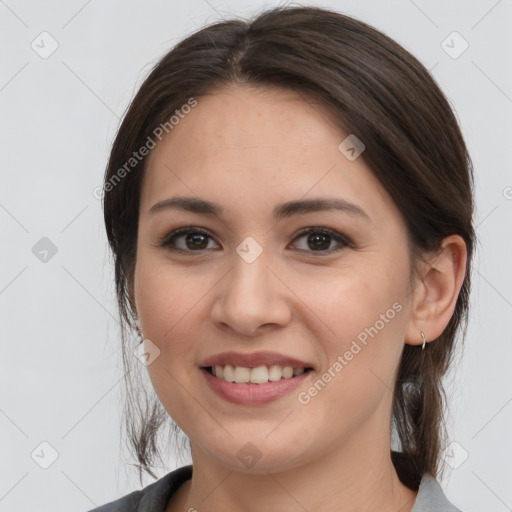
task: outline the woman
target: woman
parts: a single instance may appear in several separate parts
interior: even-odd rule
[[[212,24],[182,41],[157,64],[136,95],[114,141],[104,183],[104,209],[107,234],[114,255],[116,287],[122,320],[140,335],[138,348],[122,336],[128,380],[139,367],[148,372],[156,397],[143,408],[128,395],[128,426],[141,469],[151,473],[158,431],[170,418],[189,438],[192,463],[96,511],[136,511],[301,510],[458,511],[444,495],[437,480],[444,439],[442,378],[450,363],[456,335],[467,314],[474,240],[471,162],[455,118],[446,99],[426,69],[396,42],[364,23],[329,10],[307,7],[271,9],[250,22],[235,20]]]

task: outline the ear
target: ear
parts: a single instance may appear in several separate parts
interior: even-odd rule
[[[440,250],[428,258],[422,266],[413,293],[411,316],[406,330],[405,343],[412,345],[422,345],[421,330],[424,334],[427,342],[438,338],[443,332],[452,317],[460,290],[464,281],[466,272],[467,252],[466,244],[460,235],[450,235],[443,240]]]

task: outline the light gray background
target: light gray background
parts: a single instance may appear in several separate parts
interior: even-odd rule
[[[139,488],[135,471],[126,464],[126,452],[120,451],[120,380],[122,375],[112,273],[99,201],[92,192],[101,183],[109,148],[123,112],[152,65],[180,39],[205,24],[231,15],[245,15],[279,3],[275,1],[220,0],[154,1],[88,0],[56,1],[0,0],[0,129],[1,143],[0,220],[1,232],[0,299],[1,330],[0,383],[0,511],[84,511]],[[389,1],[340,1],[301,3],[331,7],[354,16],[384,31],[412,52],[432,72],[455,109],[476,168],[477,230],[481,242],[474,265],[471,321],[463,357],[446,380],[451,405],[450,434],[454,450],[447,457],[452,467],[441,482],[449,499],[465,512],[512,510],[512,404],[511,365],[512,347],[509,322],[512,312],[511,242],[512,187],[511,158],[512,68],[512,0],[452,1],[399,0]],[[456,59],[447,54],[441,43],[455,30],[469,43],[469,48]],[[42,237],[50,238],[58,252],[43,263],[31,251]],[[45,60],[31,48],[31,42],[49,50],[50,39],[40,40],[45,30],[58,42],[58,49]],[[41,442],[48,442],[60,455],[48,469],[43,469],[32,459],[48,462],[52,451]],[[160,475],[184,463],[171,457]],[[462,41],[447,39],[454,52],[461,48]]]

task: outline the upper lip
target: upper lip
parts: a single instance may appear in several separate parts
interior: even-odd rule
[[[312,368],[311,364],[289,356],[273,352],[264,352],[246,353],[231,351],[217,354],[207,358],[200,365],[201,367],[222,366],[228,365],[247,367],[252,368],[260,366],[271,366],[273,365],[288,366],[295,368]]]

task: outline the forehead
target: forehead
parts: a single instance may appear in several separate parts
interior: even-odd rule
[[[227,196],[234,205],[240,194],[244,196],[239,206],[251,207],[248,201],[253,200],[260,206],[276,202],[299,198],[309,193],[313,195],[338,193],[348,200],[368,203],[369,211],[382,200],[389,201],[387,194],[361,158],[351,161],[340,152],[339,145],[347,136],[338,125],[332,112],[318,100],[294,91],[283,89],[256,89],[252,87],[231,86],[197,99],[197,105],[187,113],[149,154],[141,199],[147,210],[155,202],[175,192],[204,196],[209,195],[212,201],[225,202]]]
[[[313,98],[291,90],[281,89],[259,88],[231,85],[197,99],[197,104],[187,115],[183,115],[179,122],[157,147],[153,152],[153,157],[165,151],[168,146],[182,158],[186,155],[179,149],[192,146],[196,149],[191,156],[195,159],[203,157],[211,158],[218,157],[233,158],[236,153],[265,155],[278,157],[281,150],[285,150],[291,146],[306,148],[314,146],[337,147],[342,133],[337,127],[333,115],[325,105]]]

